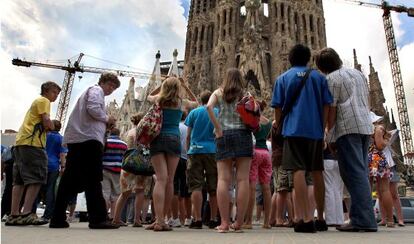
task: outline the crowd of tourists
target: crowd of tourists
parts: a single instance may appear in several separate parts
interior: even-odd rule
[[[393,207],[401,213],[396,188],[398,178],[390,147],[390,134],[381,123],[381,118],[370,112],[367,80],[359,70],[344,67],[336,50],[327,47],[314,55],[313,59],[318,70],[310,68],[311,53],[308,47],[296,44],[289,52],[290,68],[275,80],[271,101],[257,101],[247,91],[248,83],[237,68],[228,69],[220,86],[215,91],[204,91],[199,96],[200,102],[182,78],[168,77],[146,99],[162,112],[159,132],[147,144],[140,141],[140,126],[148,115],[140,113],[131,116],[132,128],[123,135],[115,125],[117,118],[106,114],[104,97],[109,95],[121,85],[117,76],[109,73],[102,74],[97,85],[89,87],[78,99],[68,120],[64,135],[60,135],[60,122],[50,119],[50,104],[55,101],[61,89],[55,82],[42,83],[40,97],[34,100],[25,117],[13,147],[2,153],[2,181],[4,171],[7,181],[1,204],[6,226],[39,225],[49,224],[49,228],[69,228],[78,192],[85,192],[90,229],[113,229],[130,225],[156,231],[170,231],[174,228],[187,226],[191,229],[201,229],[205,225],[220,233],[234,232],[239,233],[258,224],[265,229],[289,227],[296,232],[314,233],[327,230],[330,225],[340,231],[357,232],[376,232],[379,224],[394,228]],[[143,165],[154,170],[149,174],[135,173],[124,166],[125,159],[134,155]],[[380,200],[382,221],[377,224],[372,204],[372,193],[374,184]],[[46,205],[43,217],[37,218],[36,210],[40,201]],[[248,115],[239,111],[240,106],[244,109],[252,109]],[[404,226],[402,216],[398,215],[398,226]],[[266,108],[273,116],[265,117]],[[71,211],[67,217],[68,206]]]

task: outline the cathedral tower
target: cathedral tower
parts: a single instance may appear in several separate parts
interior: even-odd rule
[[[231,67],[239,68],[249,83],[249,90],[258,96],[269,101],[274,80],[289,67],[288,58],[288,51],[294,44],[301,43],[306,45],[314,52],[326,46],[325,23],[323,13],[322,0],[192,0],[189,15],[186,41],[185,58],[185,76],[196,95],[205,89],[214,90],[220,84],[227,69]]]

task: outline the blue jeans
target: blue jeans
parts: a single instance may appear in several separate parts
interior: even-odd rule
[[[352,226],[357,228],[372,229],[377,229],[377,225],[374,214],[372,203],[371,191],[368,176],[368,149],[370,141],[370,135],[353,134],[349,134],[339,137],[336,142],[338,151],[338,158],[340,173],[345,185],[347,188],[351,196],[351,200],[350,217]]]
[[[46,207],[44,212],[43,217],[49,219],[51,218],[53,213],[55,202],[55,192],[56,182],[59,175],[59,171],[56,171],[52,172],[48,172],[46,188]]]

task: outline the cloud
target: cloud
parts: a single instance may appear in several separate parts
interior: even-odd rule
[[[352,49],[356,48],[359,63],[361,63],[365,74],[368,75],[369,71],[369,61],[368,57],[371,56],[374,67],[378,73],[382,86],[386,100],[385,107],[392,108],[399,128],[399,122],[393,83],[386,41],[381,9],[365,7],[351,4],[339,1],[324,0],[325,17],[328,46],[335,48],[343,59],[345,59],[347,64],[353,65],[353,54]],[[392,13],[392,19],[397,43],[405,43],[398,47],[399,56],[406,97],[411,124],[414,125],[414,71],[410,65],[414,52],[414,40],[413,35],[414,29],[407,29],[402,27],[407,25],[402,21],[404,13],[400,14]],[[392,1],[391,4],[406,4],[401,1]],[[411,127],[413,133],[414,126]],[[404,42],[398,41],[404,39]],[[410,21],[414,21],[411,17]]]
[[[65,73],[61,70],[31,67],[31,68],[11,66],[11,59],[18,57],[33,61],[52,63],[62,65],[66,65],[68,58],[73,57],[72,62],[76,59],[76,55],[82,52],[86,54],[82,60],[83,65],[105,68],[151,72],[154,64],[157,50],[161,50],[163,60],[171,60],[174,48],[178,48],[180,58],[184,57],[184,43],[186,28],[186,20],[184,16],[184,9],[179,0],[142,0],[138,1],[128,0],[97,1],[87,0],[55,1],[49,0],[40,1],[32,0],[6,0],[2,2],[1,15],[1,36],[0,71],[3,75],[2,88],[0,94],[2,99],[1,108],[1,128],[18,129],[30,104],[38,95],[40,84],[47,80],[52,80],[62,84]],[[76,100],[85,89],[97,81],[98,74],[76,74],[69,110],[70,111]],[[122,85],[111,96],[107,97],[107,101],[117,99],[119,103],[123,98],[129,83],[129,78],[122,78]],[[99,59],[109,60],[126,65],[129,67],[106,62]],[[51,110],[56,111],[57,103],[56,101]],[[84,77],[79,80],[78,76]]]

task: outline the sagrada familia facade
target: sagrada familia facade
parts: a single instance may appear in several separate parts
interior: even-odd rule
[[[207,89],[212,91],[220,85],[227,68],[238,67],[248,82],[248,90],[259,99],[270,101],[274,82],[277,77],[289,68],[288,57],[289,49],[297,43],[308,45],[313,54],[326,46],[325,21],[322,0],[191,0],[188,21],[184,61],[177,61],[177,50],[173,54],[173,61],[167,62],[160,62],[160,52],[156,54],[153,73],[145,88],[135,88],[135,82],[132,78],[127,92],[121,106],[117,105],[115,100],[108,105],[108,111],[119,118],[117,124],[122,134],[131,128],[130,116],[139,111],[147,111],[149,106],[145,99],[147,95],[161,83],[161,75],[175,75],[184,78],[196,95]],[[378,115],[383,116],[387,129],[394,129],[396,126],[393,114],[384,107],[385,99],[378,76],[370,59],[369,73],[368,77],[369,83],[371,109]],[[395,159],[400,162],[401,158],[401,148],[399,140],[394,145]],[[358,62],[354,49],[354,68],[361,70],[361,66]],[[270,108],[265,114],[271,114]]]

